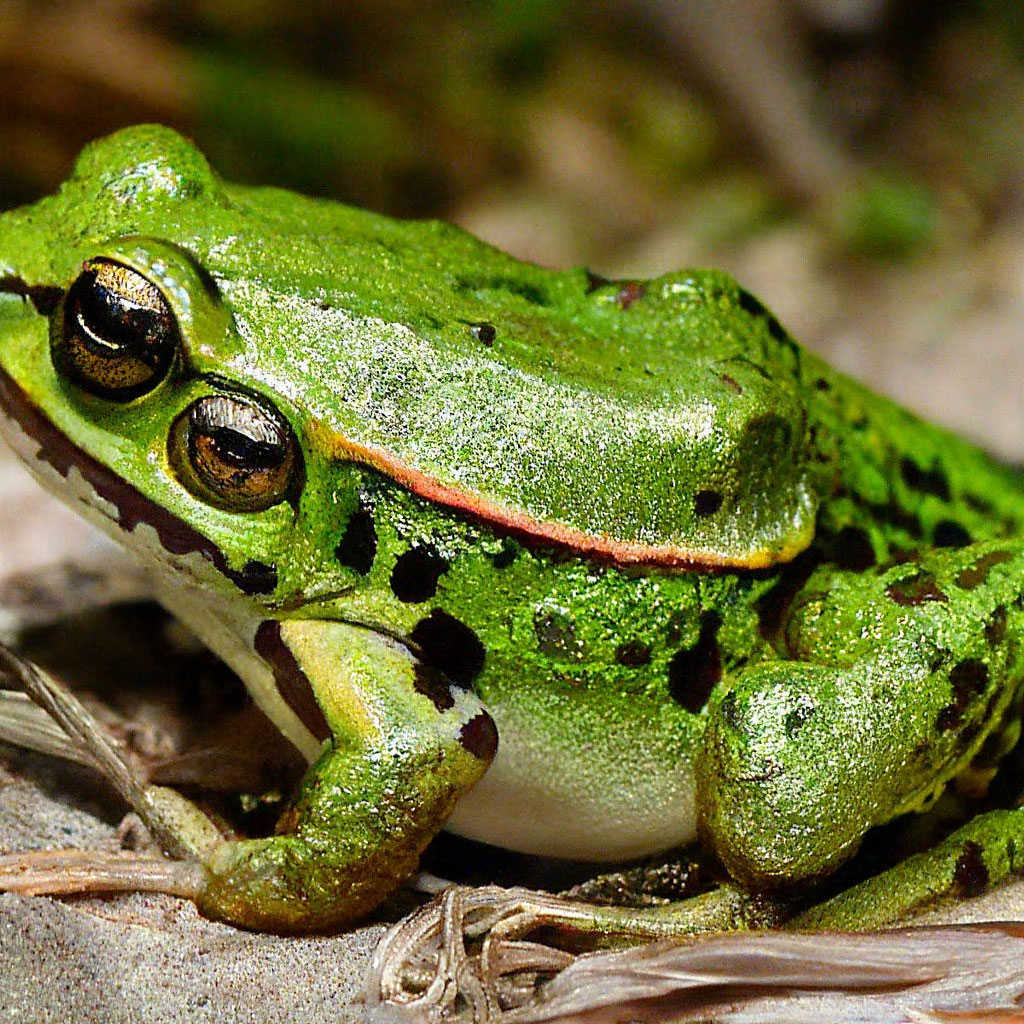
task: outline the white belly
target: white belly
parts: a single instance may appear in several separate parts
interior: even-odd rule
[[[542,734],[523,725],[523,713],[490,708],[499,730],[499,749],[494,762],[478,785],[460,801],[446,828],[466,837],[526,853],[583,860],[604,861],[624,860],[655,853],[691,841],[695,835],[694,778],[688,759],[667,752],[649,737],[635,736],[628,752],[613,736],[604,744],[585,744],[575,748],[541,741]]]

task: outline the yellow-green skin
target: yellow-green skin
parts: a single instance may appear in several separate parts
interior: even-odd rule
[[[868,828],[925,805],[962,771],[988,772],[1016,734],[1021,663],[1024,493],[1020,480],[977,450],[846,379],[800,348],[760,303],[720,272],[686,271],[643,282],[606,282],[583,271],[553,272],[519,262],[442,223],[406,223],[280,191],[223,184],[193,147],[168,129],[140,126],[89,146],[58,195],[0,216],[0,401],[7,435],[33,471],[154,566],[161,598],[238,670],[263,708],[315,765],[275,838],[222,845],[208,855],[204,911],[248,926],[301,930],[343,923],[370,909],[414,869],[419,852],[446,820],[461,833],[533,852],[621,860],[701,837],[745,887],[784,892],[826,876],[852,854]],[[176,314],[183,346],[163,383],[131,402],[95,398],[61,376],[51,359],[50,322],[85,261],[102,255],[136,268],[158,286]],[[227,391],[259,396],[287,418],[299,440],[305,473],[300,495],[261,512],[234,513],[206,504],[183,485],[167,455],[171,422],[198,396]]]

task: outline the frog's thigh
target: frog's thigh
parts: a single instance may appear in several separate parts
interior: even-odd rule
[[[338,622],[294,620],[280,623],[280,639],[294,660],[294,669],[308,679],[332,733],[271,838],[222,843],[206,860],[206,886],[196,899],[203,912],[250,927],[300,931],[342,924],[373,908],[415,870],[420,853],[447,818],[459,796],[481,778],[493,755],[497,738],[493,723],[475,694],[452,685],[442,674],[418,662],[404,645],[366,629]]]
[[[710,704],[707,733],[697,768],[701,830],[737,879],[759,888],[783,887],[829,873],[854,852],[868,828],[925,806],[954,775],[966,768],[993,731],[1001,727],[1018,692],[1022,671],[1019,639],[1024,629],[1020,600],[1024,580],[1024,556],[1019,545],[989,543],[923,555],[916,561],[871,574],[819,570],[794,602],[785,634],[788,659],[759,664],[744,671]]]
[[[673,703],[624,694],[617,685],[596,692],[578,688],[567,694],[554,686],[529,686],[516,678],[514,667],[509,668],[510,681],[499,693],[487,692],[486,703],[497,724],[500,741],[496,759],[481,782],[462,798],[446,827],[464,836],[527,853],[599,861],[615,861],[651,854],[691,841],[696,834],[693,765],[702,730],[702,719]]]

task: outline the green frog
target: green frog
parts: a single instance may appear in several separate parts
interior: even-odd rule
[[[186,800],[154,795],[174,857],[159,870],[75,865],[74,880],[48,888],[161,889],[190,897],[205,914],[249,928],[296,932],[342,927],[368,913],[415,872],[421,852],[441,828],[519,852],[617,862],[701,840],[750,900],[785,902],[834,874],[873,827],[929,807],[954,781],[981,791],[1018,736],[1024,659],[1024,484],[981,451],[845,378],[798,345],[763,303],[720,271],[684,271],[649,280],[608,280],[583,269],[556,272],[521,262],[442,222],[400,222],[324,200],[222,182],[191,143],[162,126],[136,126],[88,146],[58,194],[0,216],[0,420],[5,437],[41,481],[147,564],[156,596],[243,679],[257,704],[310,766],[272,837],[228,838]],[[1020,811],[993,812],[955,850],[991,879],[1019,867]],[[632,914],[636,933],[686,932],[700,923],[684,901]],[[0,862],[0,887],[32,891],[25,865],[15,854]],[[915,868],[933,889],[948,875],[948,859]],[[594,910],[598,931],[615,913]]]

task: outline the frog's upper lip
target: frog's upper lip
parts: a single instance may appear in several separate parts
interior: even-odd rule
[[[186,522],[173,515],[73,443],[32,401],[30,397],[4,369],[0,367],[0,406],[39,446],[37,456],[66,478],[73,467],[78,470],[100,498],[112,505],[118,512],[109,518],[129,534],[141,523],[146,523],[154,530],[162,546],[169,554],[180,556],[195,552],[207,560],[244,593],[251,595],[271,593],[277,586],[276,568],[251,560],[239,570],[231,568],[223,552],[214,542]]]

